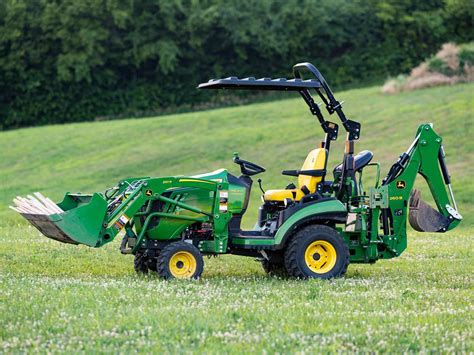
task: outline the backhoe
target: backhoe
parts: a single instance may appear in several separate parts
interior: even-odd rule
[[[420,125],[409,148],[398,159],[380,182],[380,165],[372,161],[373,153],[365,150],[355,154],[355,143],[361,135],[361,124],[345,117],[341,102],[337,101],[321,73],[311,63],[300,63],[293,67],[294,79],[244,78],[231,77],[213,80],[199,85],[200,89],[233,89],[291,91],[299,93],[326,134],[318,147],[312,147],[300,169],[283,170],[282,174],[296,178],[298,183],[262,192],[262,204],[253,230],[241,230],[241,220],[247,209],[254,177],[265,172],[263,167],[234,154],[233,161],[240,169],[240,177],[221,169],[201,175],[127,178],[101,193],[85,194],[67,193],[62,201],[56,204],[40,194],[15,199],[15,206],[11,206],[47,237],[66,243],[100,247],[114,240],[117,235],[122,234],[120,250],[123,254],[133,254],[135,270],[143,273],[154,272],[165,278],[199,278],[203,271],[203,255],[235,254],[257,258],[267,273],[284,274],[298,278],[330,278],[342,276],[350,263],[373,263],[378,260],[398,257],[407,247],[407,218],[415,230],[425,232],[446,232],[456,227],[462,219],[453,196],[442,140],[429,123]],[[346,133],[345,148],[342,163],[330,170],[327,164],[331,145],[338,137],[339,125],[324,118],[322,111],[312,97],[316,93],[330,116],[336,114]],[[436,203],[436,210],[421,200],[420,192],[413,190],[415,179],[419,174],[425,179]],[[362,178],[365,169],[375,169],[377,182],[366,191]],[[302,74],[310,74],[310,79],[303,79]]]

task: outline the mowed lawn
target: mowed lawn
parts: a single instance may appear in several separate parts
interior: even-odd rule
[[[42,127],[0,133],[0,352],[44,351],[164,352],[278,352],[356,350],[473,352],[474,305],[473,256],[474,147],[472,127],[474,106],[474,84],[466,84],[383,97],[375,88],[346,91],[337,95],[344,103],[348,117],[362,122],[362,137],[355,150],[371,149],[385,174],[393,162],[410,144],[420,123],[433,122],[436,131],[443,137],[457,202],[465,219],[459,228],[446,234],[424,234],[410,231],[409,248],[400,258],[369,265],[351,265],[345,278],[328,281],[304,281],[267,277],[254,259],[232,256],[207,259],[202,279],[198,281],[163,281],[154,276],[140,277],[133,272],[133,257],[120,255],[117,240],[101,249],[61,244],[43,237],[6,207],[14,196],[40,191],[58,201],[66,191],[101,191],[127,176],[150,176],[200,173],[224,166],[237,174],[231,160],[233,151],[239,151],[241,157],[265,166],[268,170],[262,177],[265,188],[285,186],[289,179],[279,174],[280,170],[299,168],[307,153],[322,137],[321,130],[300,99],[163,117]],[[250,228],[255,219],[259,201],[258,189],[254,189],[245,225]],[[329,167],[342,160],[344,135],[341,130],[339,142],[332,148]],[[422,184],[417,184],[429,202],[429,190]],[[368,177],[365,186],[372,184]]]

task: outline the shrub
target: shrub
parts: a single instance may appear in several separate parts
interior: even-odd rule
[[[358,85],[398,73],[407,73],[414,65],[435,52],[444,41],[472,41],[472,19],[469,0],[385,0],[233,0],[136,0],[132,1],[110,0],[1,0],[0,5],[0,128],[11,128],[42,124],[69,122],[117,117],[136,117],[196,107],[205,107],[240,102],[245,94],[229,94],[224,101],[214,95],[198,92],[195,88],[199,82],[225,75],[249,76],[291,75],[291,64],[302,61],[310,61],[317,65],[333,86]]]
[[[384,93],[391,94],[403,91],[408,91],[428,87],[444,85],[451,85],[460,82],[474,81],[474,43],[458,46],[452,43],[445,43],[437,53],[413,69],[409,76],[399,76],[397,80],[393,79],[389,79],[380,90]]]

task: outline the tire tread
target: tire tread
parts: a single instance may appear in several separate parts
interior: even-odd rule
[[[157,272],[159,276],[168,279],[173,278],[169,269],[169,261],[172,255],[178,251],[178,250],[182,250],[190,252],[194,254],[197,251],[201,260],[197,260],[198,266],[196,273],[192,278],[195,279],[199,279],[203,271],[203,263],[202,256],[199,250],[193,245],[183,241],[176,241],[178,242],[173,242],[165,246],[160,253],[158,257],[157,264]]]
[[[300,248],[300,243],[313,235],[316,235],[322,231],[332,234],[336,238],[341,240],[345,247],[345,251],[343,256],[344,260],[342,268],[334,273],[332,270],[327,274],[331,275],[320,277],[321,278],[331,278],[343,276],[347,271],[350,260],[350,253],[344,241],[338,232],[334,229],[328,226],[320,225],[311,225],[297,231],[291,238],[286,248],[284,260],[285,262],[285,267],[289,275],[296,278],[304,279],[309,277],[298,265],[298,252]]]

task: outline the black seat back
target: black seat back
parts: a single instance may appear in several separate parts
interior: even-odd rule
[[[354,156],[354,167],[355,165],[354,171],[358,171],[364,168],[371,161],[373,157],[373,153],[371,151],[365,150],[358,153],[358,154]],[[342,172],[343,164],[341,163],[335,167],[333,171],[334,179],[335,180],[341,176]]]

